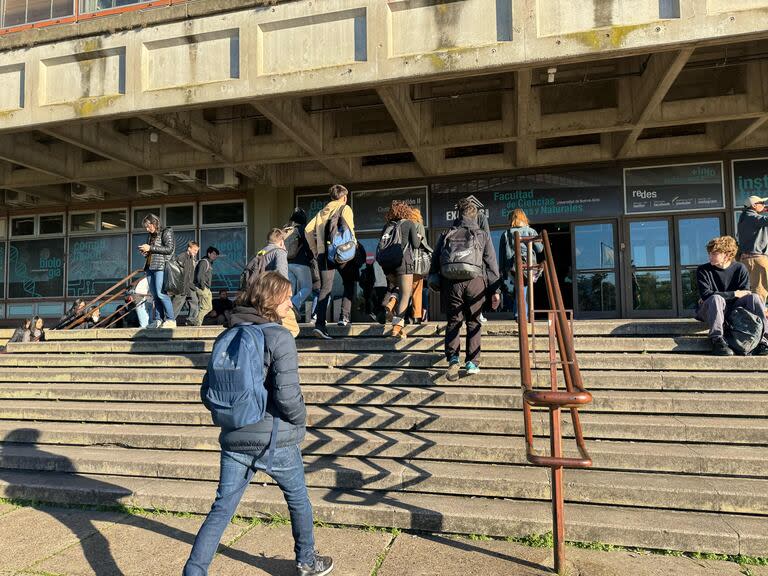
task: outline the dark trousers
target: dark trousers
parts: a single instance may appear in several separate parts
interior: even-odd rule
[[[709,326],[709,338],[723,338],[723,324],[728,313],[732,310],[738,307],[742,307],[753,313],[762,319],[763,325],[763,336],[764,341],[768,335],[768,324],[765,315],[765,304],[762,298],[758,294],[752,293],[747,296],[727,301],[721,296],[716,294],[706,299],[698,308],[696,314],[696,319],[704,322]]]
[[[357,278],[357,271],[353,263],[350,262],[340,267],[335,266],[329,262],[325,254],[318,255],[318,261],[321,284],[317,306],[315,310],[316,318],[315,327],[324,327],[326,323],[327,307],[333,287],[336,271],[340,273],[343,284],[343,293],[341,317],[349,320],[351,317],[351,309],[355,291],[355,286]]]
[[[466,323],[466,361],[479,365],[481,349],[481,324],[479,319],[486,297],[486,286],[483,278],[479,277],[468,281],[459,281],[443,280],[441,291],[447,313],[447,323],[445,341],[445,355],[448,360],[458,359],[461,351],[460,332],[462,323]]]

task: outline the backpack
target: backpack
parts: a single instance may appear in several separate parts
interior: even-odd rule
[[[483,248],[480,244],[480,231],[463,227],[456,227],[449,230],[443,238],[443,246],[440,256],[440,274],[447,279],[460,281],[473,279],[483,274]]]
[[[252,280],[259,277],[265,272],[266,266],[266,259],[265,257],[266,251],[262,249],[251,259],[241,273],[239,290],[244,292]]]
[[[396,269],[402,265],[404,257],[404,253],[402,245],[401,221],[391,221],[386,224],[383,230],[376,249],[376,262],[386,271],[391,271]]]
[[[731,349],[737,354],[746,356],[750,354],[761,342],[763,335],[763,324],[762,319],[745,308],[741,307],[737,307],[728,314],[725,325],[725,339]]]
[[[288,260],[292,260],[297,257],[301,249],[302,243],[302,239],[299,226],[295,224],[290,224],[283,227],[284,237],[284,242]]]
[[[515,245],[514,233],[510,230],[506,230],[504,233],[506,237],[506,261],[509,267],[509,272],[514,275],[516,272],[516,260],[514,247]],[[521,247],[522,249],[521,256],[522,263],[525,267],[528,263],[528,257],[529,255],[526,244],[521,242]],[[532,259],[530,263],[532,265],[537,265],[537,256],[535,248],[532,252]],[[524,273],[524,279],[527,281],[530,270],[526,269]],[[534,281],[538,280],[538,270],[534,270]],[[521,238],[527,237],[520,234]]]
[[[342,217],[344,205],[331,215],[326,224],[325,230],[326,248],[326,252],[328,260],[337,264],[345,264],[353,259],[356,253],[357,245],[351,230]]]
[[[184,294],[184,270],[176,257],[173,257],[165,263],[162,290],[162,292],[172,296],[182,294]]]

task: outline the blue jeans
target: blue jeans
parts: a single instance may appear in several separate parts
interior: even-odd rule
[[[210,512],[197,534],[191,553],[183,572],[183,576],[205,576],[225,530],[229,524],[245,491],[256,469],[267,470],[268,449],[258,458],[241,453],[222,450],[219,486]],[[274,449],[271,476],[281,489],[289,509],[296,561],[302,563],[310,563],[314,557],[313,513],[306,486],[301,452],[298,445]]]
[[[301,310],[301,306],[305,301],[312,291],[312,280],[310,268],[306,265],[289,263],[289,274],[292,285],[293,294],[292,303],[297,309]]]
[[[528,288],[527,283],[524,284],[523,293],[525,304],[523,311],[526,320],[528,320],[528,305],[527,298]],[[513,289],[512,296],[512,310],[514,318],[517,319],[518,315],[517,302],[517,294]]]
[[[162,292],[164,274],[164,270],[147,270],[146,273],[148,281],[150,292],[152,294],[155,307],[154,316],[154,320],[175,320],[171,298],[167,294]]]

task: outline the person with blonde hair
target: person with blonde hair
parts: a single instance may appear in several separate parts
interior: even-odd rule
[[[300,446],[306,434],[307,413],[299,381],[297,349],[293,337],[278,322],[292,310],[292,292],[290,280],[278,272],[269,271],[254,279],[240,295],[231,317],[232,330],[247,330],[254,326],[258,327],[263,335],[264,354],[257,359],[246,358],[243,363],[257,375],[263,374],[263,385],[267,392],[266,411],[259,421],[233,429],[222,427],[219,439],[221,449],[219,486],[210,512],[200,528],[183,571],[183,576],[206,576],[222,537],[256,471],[261,470],[270,476],[281,490],[289,510],[296,562],[295,571],[296,576],[325,576],[333,570],[333,559],[316,553],[312,508],[307,489]],[[216,372],[209,366],[200,395],[206,403],[211,385],[216,390]]]
[[[734,354],[724,337],[724,323],[727,316],[737,308],[744,308],[762,319],[763,333],[761,342],[751,354],[761,356],[768,355],[768,325],[765,315],[765,303],[762,297],[750,291],[749,273],[744,263],[734,261],[738,250],[736,240],[728,235],[711,239],[706,246],[709,262],[697,267],[696,280],[700,298],[697,305],[695,318],[708,324],[713,354],[720,356],[730,356]]]
[[[419,239],[419,245],[416,249],[414,255],[414,269],[412,295],[412,309],[413,323],[418,325],[422,323],[424,316],[423,302],[424,280],[429,274],[429,270],[431,265],[431,256],[433,251],[428,242],[423,219],[421,212],[417,207],[411,207],[411,220],[416,224],[417,235]]]
[[[516,207],[510,215],[509,220],[509,228],[502,234],[499,244],[499,269],[508,293],[512,298],[512,312],[516,319],[518,314],[517,305],[517,300],[515,292],[516,270],[515,233],[519,233],[521,238],[538,236],[537,231],[530,226],[527,216],[522,209]],[[537,256],[543,254],[543,244],[535,241],[532,261],[528,263],[528,255],[527,246],[523,245],[522,259],[524,263],[536,264]],[[524,282],[523,297],[527,303],[527,282]],[[527,320],[528,307],[526,306],[525,312]]]

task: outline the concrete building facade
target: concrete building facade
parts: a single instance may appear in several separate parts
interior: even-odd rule
[[[551,232],[567,302],[583,317],[689,316],[696,297],[691,271],[706,258],[702,245],[712,236],[734,232],[734,218],[745,197],[768,186],[768,0],[586,0],[577,4],[555,0],[367,0],[227,1],[123,3],[0,0],[0,183],[4,204],[0,220],[0,314],[6,318],[56,312],[75,296],[89,295],[134,268],[141,213],[156,209],[184,238],[225,245],[218,286],[234,288],[240,266],[272,225],[285,222],[294,204],[315,210],[330,182],[347,183],[368,247],[383,223],[381,209],[395,196],[421,204],[433,238],[449,224],[456,197],[472,194],[487,212],[497,241],[513,208],[524,207],[536,227]]]

